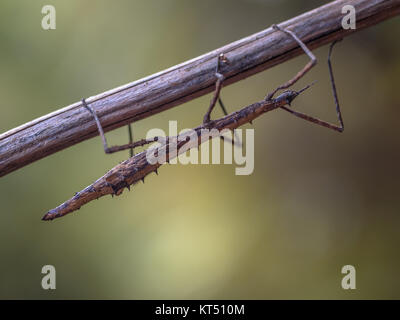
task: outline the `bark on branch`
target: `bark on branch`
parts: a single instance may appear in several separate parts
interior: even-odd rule
[[[222,70],[226,78],[224,85],[233,83],[295,57],[303,52],[293,40],[269,28],[260,32],[215,50],[204,55],[145,78],[86,99],[97,112],[105,131],[109,131],[168,109],[210,92],[214,89],[215,79],[215,62],[220,53],[224,53],[231,63]],[[91,114],[83,107],[81,101],[71,105],[18,127],[0,135],[0,177],[42,158],[99,134]],[[394,16],[400,14],[400,0],[337,0],[284,22],[279,25],[293,31],[312,49],[341,38]],[[356,10],[357,26],[355,30],[343,30],[341,23],[343,16],[342,9],[343,5],[353,5]]]
[[[162,154],[163,161],[158,161],[154,163],[148,161],[150,148],[124,161],[109,171],[91,185],[81,191],[76,193],[74,197],[68,200],[56,208],[48,211],[41,220],[52,220],[63,216],[74,211],[89,202],[109,194],[118,196],[123,193],[124,188],[130,189],[132,185],[144,180],[146,176],[153,172],[158,173],[157,169],[162,165],[188,150],[199,147],[200,144],[206,142],[214,137],[223,137],[224,130],[233,130],[244,124],[249,123],[260,116],[265,113],[286,105],[288,103],[287,96],[271,100],[265,100],[252,104],[222,118],[221,119],[213,120],[207,125],[203,124],[193,129],[193,136],[182,134],[176,137],[167,137],[162,145],[152,148],[159,158]],[[290,99],[291,102],[299,93],[295,93]]]

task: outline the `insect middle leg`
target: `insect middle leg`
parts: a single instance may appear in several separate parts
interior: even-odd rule
[[[128,128],[130,143],[118,146],[108,147],[106,139],[103,128],[97,115],[93,108],[88,105],[84,99],[82,99],[82,103],[85,108],[92,114],[94,118],[100,135],[102,140],[104,150],[106,154],[109,154],[129,149],[131,150],[131,156],[133,156],[133,149],[137,147],[152,143],[157,141],[161,141],[163,138],[159,137],[155,137],[148,139],[143,139],[133,142],[132,135],[131,127],[129,126]]]
[[[211,122],[210,117],[211,113],[214,108],[218,100],[218,102],[221,108],[225,115],[227,115],[227,112],[220,98],[220,92],[222,88],[222,84],[225,78],[223,74],[220,73],[220,67],[222,63],[228,63],[228,59],[226,58],[224,54],[220,54],[218,58],[218,60],[215,74],[217,78],[216,85],[213,97],[210,103],[210,105],[205,115],[203,120],[203,124],[207,124]]]
[[[128,130],[129,144],[132,144],[133,142],[133,133],[131,124],[128,124]],[[130,148],[129,150],[130,152],[130,156],[131,158],[134,154],[134,148]]]
[[[225,78],[223,74],[220,73],[220,68],[222,63],[228,64],[229,60],[225,56],[224,54],[219,54],[218,60],[215,74],[217,78],[216,84],[216,88],[215,88],[213,97],[210,103],[210,105],[204,117],[203,122],[204,125],[210,124],[211,122],[210,116],[217,102],[219,105],[224,115],[228,115],[227,109],[226,109],[224,104],[220,96],[220,92],[222,88],[222,84]],[[235,145],[239,147],[242,145],[238,136],[235,131],[234,135],[234,139],[230,139],[226,137],[221,136],[220,138]]]

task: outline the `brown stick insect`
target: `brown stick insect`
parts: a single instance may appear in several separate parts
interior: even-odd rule
[[[268,94],[264,100],[252,104],[228,115],[220,97],[220,92],[225,78],[221,70],[224,64],[229,64],[229,59],[222,53],[218,58],[215,75],[217,79],[214,93],[202,124],[194,129],[196,133],[196,144],[189,147],[194,148],[211,138],[207,134],[205,138],[202,129],[215,129],[221,132],[225,130],[232,130],[252,121],[264,113],[280,108],[298,117],[324,127],[340,132],[344,131],[344,126],[337,94],[331,63],[331,53],[336,41],[330,45],[328,57],[328,66],[339,125],[332,124],[292,109],[291,104],[295,98],[309,88],[312,84],[306,86],[298,91],[288,89],[299,80],[316,65],[317,59],[307,47],[292,31],[273,25],[273,29],[286,34],[296,41],[311,60],[291,79]],[[130,189],[130,186],[144,180],[147,175],[154,172],[158,175],[157,169],[164,163],[150,163],[146,157],[146,150],[134,155],[133,151],[134,148],[156,142],[161,142],[161,146],[157,147],[157,152],[164,153],[166,162],[187,150],[188,137],[156,137],[133,142],[131,126],[128,127],[130,142],[124,145],[108,147],[106,139],[100,121],[95,112],[83,99],[83,105],[91,112],[97,125],[102,140],[105,153],[110,153],[130,149],[130,158],[119,164],[93,183],[56,208],[49,211],[44,215],[43,220],[52,220],[79,209],[83,205],[93,200],[106,195],[120,195],[125,188]],[[226,116],[216,120],[211,120],[211,113],[218,102]],[[275,98],[273,97],[278,91],[287,89]],[[174,147],[176,152],[171,152]]]

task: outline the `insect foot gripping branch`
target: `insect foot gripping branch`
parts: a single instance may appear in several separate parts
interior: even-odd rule
[[[217,78],[215,91],[202,125],[194,129],[197,135],[197,143],[191,144],[180,136],[167,137],[156,151],[165,155],[166,162],[184,152],[196,147],[210,139],[210,135],[202,133],[209,131],[201,129],[217,129],[220,133],[227,129],[233,130],[247,123],[251,123],[254,119],[267,112],[280,108],[300,118],[333,130],[342,132],[344,128],[336,91],[330,59],[333,47],[336,42],[331,44],[328,57],[328,64],[334,98],[339,122],[339,126],[318,119],[285,107],[291,104],[296,97],[309,88],[311,84],[298,91],[286,90],[276,98],[272,98],[279,90],[288,89],[307,73],[316,63],[316,58],[301,40],[291,30],[281,29],[278,25],[272,26],[276,31],[285,33],[301,47],[310,59],[303,69],[287,82],[278,87],[263,100],[250,105],[216,120],[211,120],[210,115],[218,99],[224,77],[220,72],[220,62],[230,62],[223,54],[219,56],[216,73]],[[52,220],[79,209],[83,205],[93,200],[108,194],[115,195],[120,195],[124,189],[142,180],[151,172],[155,172],[164,163],[156,162],[149,162],[147,158],[147,152],[143,151],[116,166],[91,185],[79,192],[72,198],[56,208],[46,213],[42,220]],[[82,100],[84,104],[93,115],[103,140],[104,149],[107,153],[135,147],[137,143],[130,143],[124,146],[113,148],[108,148],[101,124],[95,112]],[[138,142],[141,145],[159,140],[155,138]],[[222,109],[226,110],[221,102]]]
[[[137,154],[113,168],[91,185],[79,192],[73,197],[57,207],[47,212],[41,220],[52,220],[60,217],[79,209],[82,205],[106,195],[121,195],[125,187],[128,189],[133,185],[140,181],[144,182],[144,178],[149,174],[153,172],[157,173],[157,169],[164,163],[150,163],[146,156],[147,152],[145,151]],[[256,118],[265,113],[281,107],[288,103],[288,99],[280,99],[263,100],[250,105],[219,119],[212,121],[212,127],[221,132],[226,129],[232,130],[252,121]],[[166,152],[166,162],[175,157],[188,150],[185,140],[174,137],[179,141],[184,140],[176,145],[177,151],[170,150],[170,145],[173,137],[169,137],[159,146],[157,152]],[[193,130],[197,132],[198,141],[197,145],[190,146],[190,149],[197,147],[203,142],[208,141],[210,135],[202,136],[202,132],[206,132],[206,130],[201,130],[209,127],[210,123],[199,125]],[[294,99],[298,94],[292,96],[290,101]]]

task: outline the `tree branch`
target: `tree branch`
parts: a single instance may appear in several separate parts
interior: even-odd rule
[[[92,184],[81,191],[76,193],[74,197],[68,200],[56,208],[48,211],[41,220],[52,220],[63,216],[74,211],[89,202],[109,194],[118,196],[123,193],[124,188],[130,189],[132,185],[144,180],[146,176],[153,172],[158,174],[157,169],[163,164],[168,163],[177,156],[193,148],[197,148],[203,143],[217,136],[223,137],[223,135],[226,131],[233,130],[247,123],[249,123],[263,114],[284,106],[288,103],[287,96],[280,98],[269,100],[265,100],[252,104],[226,116],[217,120],[213,120],[208,124],[203,124],[193,129],[191,135],[183,134],[173,137],[166,137],[160,146],[143,151],[124,161],[113,168]],[[148,161],[149,155],[149,151],[157,155],[158,159],[163,158],[163,161],[158,161],[154,163]],[[291,102],[300,93],[295,92],[290,99]]]
[[[156,74],[86,99],[98,114],[105,131],[109,131],[171,108],[212,91],[215,83],[215,62],[220,53],[224,53],[231,63],[221,70],[226,78],[224,85],[233,83],[300,55],[302,51],[293,40],[269,28],[258,33]],[[98,130],[91,114],[78,102],[25,124],[0,135],[0,177],[31,163],[82,141],[98,135]],[[400,0],[337,0],[298,16],[279,25],[293,31],[311,48],[315,48],[392,17],[400,13]],[[357,26],[355,30],[344,30],[341,25],[343,15],[341,11],[344,5],[352,5],[356,8]]]

